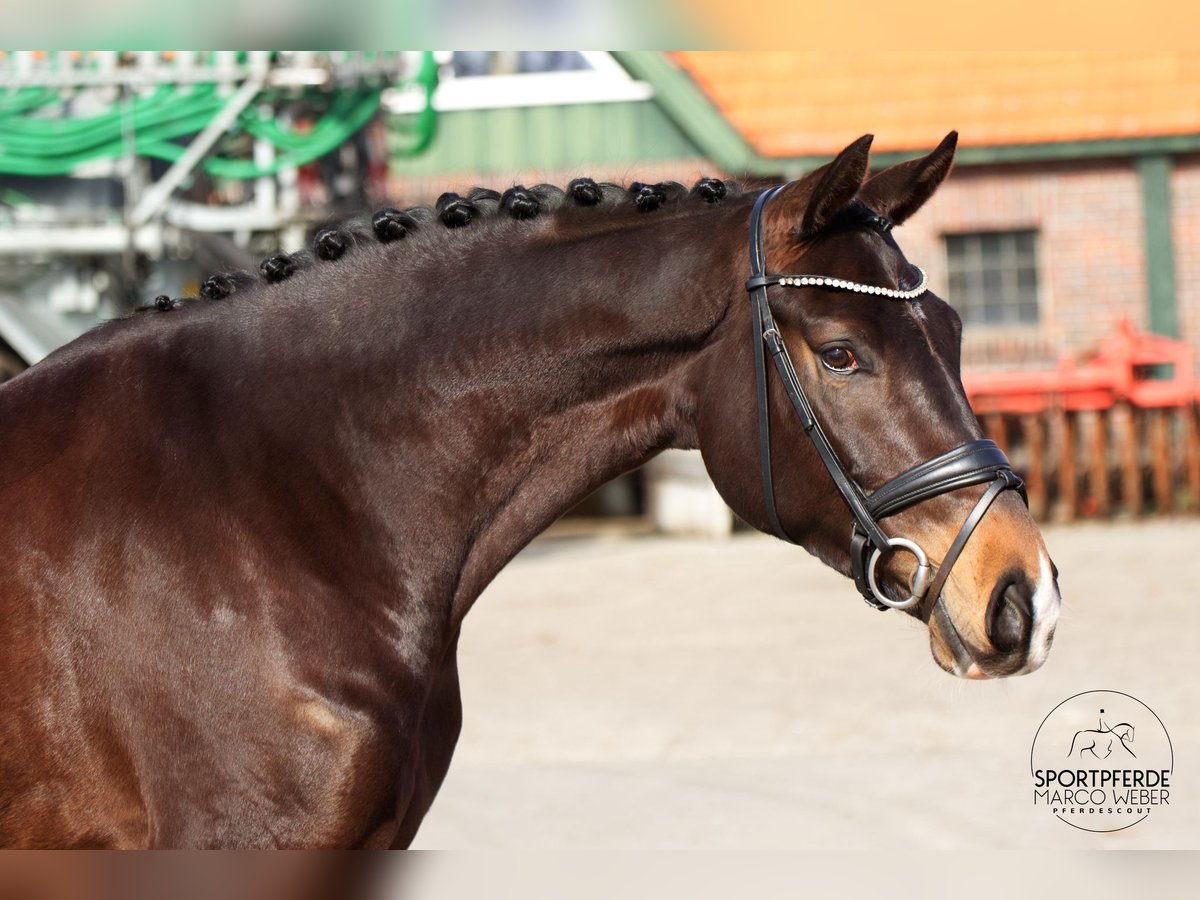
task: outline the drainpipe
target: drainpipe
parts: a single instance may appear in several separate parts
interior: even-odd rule
[[[1139,158],[1137,164],[1141,187],[1149,330],[1155,333],[1174,338],[1179,336],[1178,308],[1176,304],[1174,248],[1171,221],[1171,157],[1166,155],[1148,155]]]

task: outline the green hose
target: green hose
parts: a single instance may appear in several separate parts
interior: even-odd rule
[[[213,157],[206,161],[205,169],[215,176],[236,179],[249,179],[275,174],[285,167],[304,165],[326,155],[348,140],[372,119],[379,107],[379,91],[372,91],[352,109],[326,128],[315,128],[303,144],[281,152],[269,166],[260,167],[251,161]],[[171,161],[178,159],[185,151],[185,146],[164,142],[156,142],[143,145],[139,140],[138,149],[141,154]],[[330,121],[328,115],[320,124]]]
[[[437,115],[432,103],[433,95],[438,83],[438,66],[432,52],[424,52],[422,59],[422,63],[415,80],[424,91],[424,101],[422,109],[416,115],[411,128],[397,128],[396,131],[407,132],[407,144],[392,148],[392,152],[402,156],[415,156],[425,151],[431,143],[436,133]]]
[[[28,88],[18,90],[6,96],[0,97],[0,117],[11,115],[51,103],[58,98],[57,92],[48,89],[38,88]]]
[[[0,175],[65,176],[88,162],[122,157],[132,150],[140,156],[175,161],[185,152],[185,145],[174,142],[203,130],[227,103],[215,84],[197,84],[185,92],[173,86],[162,86],[149,95],[124,97],[112,108],[95,116],[46,118],[45,107],[63,102],[58,92],[34,87],[0,94]],[[307,131],[292,131],[258,112],[257,105],[279,98],[276,92],[266,91],[240,114],[230,134],[242,133],[273,144],[278,152],[272,164],[262,167],[244,158],[211,155],[201,165],[207,172],[219,178],[250,179],[275,174],[285,167],[305,165],[327,154],[351,138],[378,113],[382,90],[378,88],[357,88],[310,94],[313,105],[325,105],[325,111]],[[431,143],[437,123],[431,99],[437,84],[437,65],[431,52],[425,52],[414,80],[424,92],[424,104],[408,133],[408,143],[397,151],[403,156],[422,152]]]

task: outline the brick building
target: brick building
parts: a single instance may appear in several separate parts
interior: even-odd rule
[[[474,183],[564,181],[581,173],[616,180],[689,179],[704,171],[784,181],[812,170],[862,133],[875,133],[874,162],[881,167],[927,152],[950,128],[960,132],[957,170],[928,205],[896,234],[910,258],[927,269],[936,288],[964,317],[964,365],[968,374],[1000,369],[1051,368],[1063,354],[1084,355],[1128,318],[1137,328],[1184,339],[1200,352],[1200,57],[1170,52],[1014,52],[845,54],[841,53],[637,52],[586,55],[590,74],[490,72],[498,89],[487,90],[487,65],[446,88],[441,134],[425,157],[394,169],[395,192],[421,198]],[[1053,504],[1062,515],[1110,508],[1096,485],[1122,486],[1125,511],[1138,511],[1143,495],[1157,510],[1171,509],[1173,490],[1193,509],[1200,494],[1193,412],[1183,408],[1119,427],[1089,411],[1072,418],[1056,412],[1040,423],[1009,422],[1010,435],[1029,443],[1036,424],[1043,480],[1050,485],[1039,505]],[[655,461],[644,484],[650,515],[661,528],[720,532],[729,521],[696,461],[669,454]],[[1114,449],[1066,463],[1108,430],[1115,441],[1130,428],[1138,428],[1117,476]],[[523,93],[521,84],[546,86],[551,78],[562,78],[563,90]],[[1075,484],[1085,462],[1090,474]],[[1156,485],[1151,498],[1142,476]]]

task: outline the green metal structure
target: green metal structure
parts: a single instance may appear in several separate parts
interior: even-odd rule
[[[180,139],[203,131],[229,102],[218,67],[207,69],[212,80],[204,80],[205,67],[193,65],[188,74],[197,80],[159,83],[144,90],[113,92],[105,110],[85,115],[74,115],[71,106],[79,90],[88,88],[87,71],[76,71],[76,83],[61,88],[49,83],[45,71],[38,74],[39,85],[19,86],[26,78],[12,66],[0,68],[0,174],[49,177],[73,174],[84,164],[131,155],[176,162],[186,153]],[[310,163],[343,144],[379,112],[381,91],[389,85],[382,68],[373,85],[369,79],[330,87],[288,86],[270,83],[239,112],[223,143],[230,149],[209,154],[199,165],[208,173],[221,178],[251,179],[278,174],[281,170]],[[422,153],[433,138],[435,119],[431,101],[439,77],[432,53],[426,52],[414,79],[424,92],[425,106],[398,135],[391,149],[396,156]],[[245,148],[237,149],[239,136],[270,142],[278,151],[267,165],[245,157]],[[274,112],[285,104],[305,109],[316,121],[300,130],[280,123]],[[40,68],[57,70],[52,58]],[[164,66],[163,78],[173,74]]]
[[[413,158],[425,151],[436,135],[435,91],[440,70],[433,52],[380,51],[0,51],[0,361],[0,379],[40,359],[103,319],[123,314],[157,293],[193,291],[206,265],[253,267],[257,249],[298,251],[314,224],[362,203],[383,185],[384,152],[365,125],[387,117],[386,96],[404,95],[412,114],[392,124],[388,150],[393,158]]]

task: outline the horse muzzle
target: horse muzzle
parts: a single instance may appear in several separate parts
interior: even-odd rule
[[[1039,569],[1036,579],[1018,570],[1007,570],[995,584],[983,614],[982,631],[986,644],[964,637],[964,630],[957,626],[944,598],[939,597],[930,612],[929,621],[931,651],[935,660],[943,669],[957,676],[977,680],[1027,674],[1039,668],[1047,657],[1055,632],[1061,599],[1048,559],[1039,553]]]

